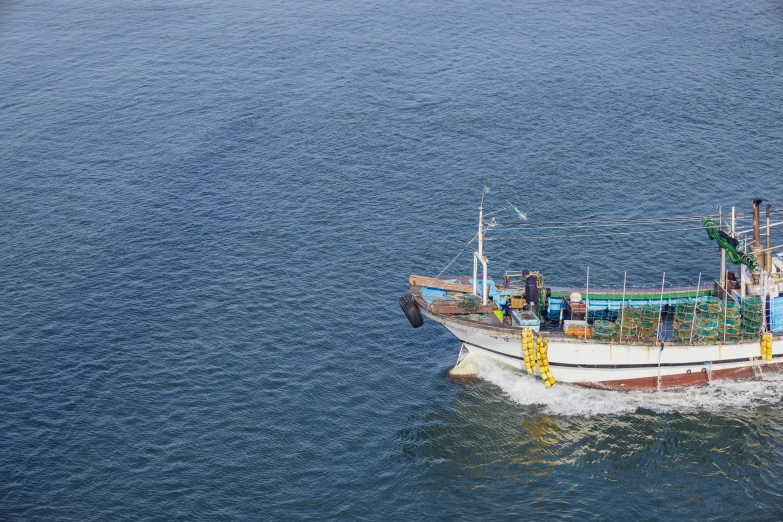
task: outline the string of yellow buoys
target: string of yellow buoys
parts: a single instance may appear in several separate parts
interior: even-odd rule
[[[761,343],[761,356],[763,360],[772,361],[772,342],[773,336],[771,332],[762,335],[760,345]]]
[[[537,365],[540,374],[547,388],[551,387],[556,381],[551,372],[547,354],[548,350],[548,339],[538,336],[534,343],[533,336],[533,332],[531,327],[526,327],[522,329],[522,345],[525,368],[528,374],[533,374]]]

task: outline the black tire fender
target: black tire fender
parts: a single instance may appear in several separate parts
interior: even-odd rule
[[[413,328],[418,328],[423,325],[424,320],[411,294],[404,294],[399,300],[400,305],[410,323]]]

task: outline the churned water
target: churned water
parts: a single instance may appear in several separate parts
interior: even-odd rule
[[[616,394],[558,385],[547,391],[540,382],[485,362],[475,383],[452,384],[444,376],[460,350],[457,340],[432,323],[413,331],[397,305],[410,273],[437,274],[474,234],[481,185],[490,186],[490,208],[512,199],[533,221],[708,214],[735,204],[746,211],[756,195],[783,209],[783,3],[779,0],[500,2],[378,1],[56,1],[0,0],[0,520],[591,519],[783,520],[783,381],[772,379],[660,394]],[[673,284],[715,277],[718,253],[703,231],[488,243],[493,274],[507,267],[541,269],[550,283],[581,284],[588,264],[594,282],[657,283],[664,272]],[[470,250],[456,262],[453,272],[470,271]]]

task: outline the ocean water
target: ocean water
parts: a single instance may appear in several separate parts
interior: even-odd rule
[[[783,3],[779,0],[504,2],[358,1],[0,1],[0,520],[404,520],[431,519],[502,520],[783,520],[783,381],[721,382],[707,388],[662,393],[610,393],[542,383],[484,361],[477,381],[456,385],[445,378],[459,351],[459,342],[434,324],[411,329],[397,304],[411,273],[437,275],[474,234],[482,184],[489,186],[488,209],[512,200],[534,221],[713,214],[717,205],[747,211],[756,195],[783,209]],[[717,251],[702,230],[487,243],[492,275],[506,268],[538,268],[552,284],[581,285],[588,265],[593,284],[656,283],[691,283],[717,274]],[[448,271],[466,274],[471,268],[469,250]]]

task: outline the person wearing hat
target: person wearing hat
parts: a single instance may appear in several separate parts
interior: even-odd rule
[[[522,274],[526,281],[525,294],[525,298],[528,305],[528,309],[533,312],[538,316],[539,291],[537,285],[537,280],[536,276],[530,274],[529,270],[525,269]]]

